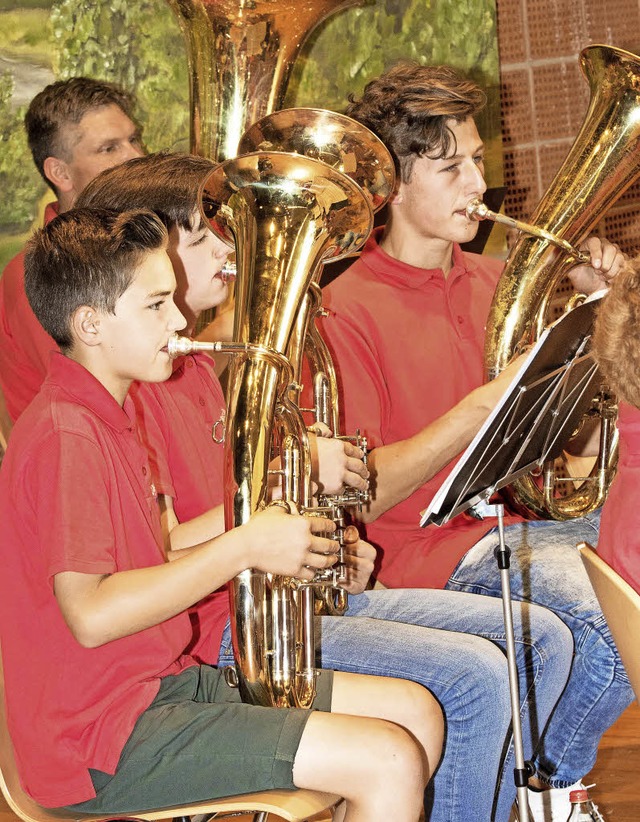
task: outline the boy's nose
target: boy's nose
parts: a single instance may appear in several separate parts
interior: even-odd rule
[[[174,302],[173,306],[173,310],[171,314],[169,327],[173,331],[178,331],[186,328],[187,322],[185,318],[178,308]]]
[[[470,172],[468,183],[469,187],[469,193],[473,195],[480,196],[487,190],[487,186],[482,169],[478,166],[474,165]]]

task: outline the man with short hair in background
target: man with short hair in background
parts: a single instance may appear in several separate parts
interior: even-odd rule
[[[47,206],[44,217],[46,223],[58,214],[70,209],[85,185],[102,171],[144,153],[140,129],[133,116],[134,98],[116,84],[82,77],[51,83],[33,99],[25,116],[25,127],[34,162],[43,179],[56,195],[57,201]],[[45,376],[53,343],[33,314],[24,291],[24,253],[20,252],[7,265],[0,279],[0,386],[10,418],[14,422],[36,393]]]

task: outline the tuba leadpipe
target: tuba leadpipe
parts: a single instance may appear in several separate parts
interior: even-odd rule
[[[466,207],[466,213],[469,218],[479,221],[488,220],[516,229],[524,233],[546,241],[554,245],[573,257],[577,263],[589,263],[591,259],[589,254],[573,247],[570,243],[561,237],[555,235],[543,228],[491,210],[480,199],[472,199]]]

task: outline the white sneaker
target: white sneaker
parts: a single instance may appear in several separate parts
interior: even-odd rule
[[[533,822],[566,822],[571,810],[571,804],[569,798],[570,792],[584,786],[579,782],[566,788],[553,788],[543,791],[535,791],[528,788],[528,800]]]

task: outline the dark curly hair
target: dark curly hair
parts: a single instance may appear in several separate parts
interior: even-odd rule
[[[448,124],[449,119],[459,123],[477,114],[486,104],[486,95],[476,84],[449,66],[424,66],[412,61],[402,61],[366,85],[361,100],[356,100],[352,94],[345,114],[364,124],[381,138],[394,156],[397,171],[403,182],[408,182],[416,158],[426,156],[432,159],[441,159],[456,153],[455,138]]]

